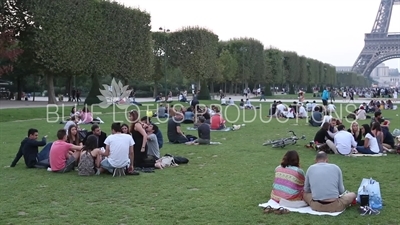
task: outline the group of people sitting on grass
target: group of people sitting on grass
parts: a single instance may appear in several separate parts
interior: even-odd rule
[[[77,123],[71,124],[67,129],[61,129],[57,131],[57,140],[49,144],[44,136],[41,141],[37,141],[38,135],[38,129],[29,129],[28,136],[22,141],[18,152],[10,167],[15,167],[20,158],[24,157],[25,163],[28,168],[47,168],[48,165],[50,171],[62,173],[73,171],[77,166],[80,175],[90,175],[104,173],[112,173],[124,171],[128,174],[136,175],[140,174],[133,168],[157,168],[161,169],[165,166],[159,161],[160,157],[160,148],[162,148],[163,140],[161,132],[155,124],[151,123],[150,119],[146,117],[139,119],[139,113],[133,110],[129,114],[130,125],[126,124],[114,123],[111,126],[112,135],[107,136],[98,125],[93,125],[90,133],[80,129]],[[44,146],[41,152],[38,151],[40,146]],[[76,120],[69,120],[75,122]]]
[[[324,152],[318,152],[315,159],[315,164],[311,165],[305,174],[300,165],[299,154],[295,151],[288,151],[284,156],[279,166],[275,170],[275,175],[271,197],[275,201],[284,207],[299,208],[309,205],[313,210],[321,212],[340,212],[344,210],[351,204],[355,204],[356,194],[352,192],[347,192],[344,186],[343,175],[340,167],[334,164],[328,163],[328,155]],[[272,207],[266,207],[263,212],[268,213],[274,210]],[[329,182],[320,182],[327,179],[329,176]]]
[[[307,111],[303,104],[304,103],[298,103],[295,101],[291,104],[288,106],[284,104],[280,101],[273,101],[269,114],[269,116],[280,118],[287,118],[289,119],[300,118],[300,119],[309,117],[308,116]]]
[[[92,113],[88,107],[84,106],[81,110],[77,110],[75,106],[74,105],[71,109],[70,115],[68,119],[65,121],[61,121],[62,124],[65,124],[65,127],[63,127],[67,130],[70,124],[71,125],[72,123],[83,124],[100,124],[104,123],[101,119],[100,117],[96,117],[95,119]]]
[[[376,154],[390,152],[394,151],[395,143],[393,136],[389,131],[390,122],[382,118],[382,112],[375,112],[374,117],[369,124],[364,124],[360,126],[357,121],[353,121],[350,128],[346,130],[345,126],[338,119],[332,118],[328,121],[324,121],[320,129],[316,134],[314,138],[314,143],[317,149],[322,150],[328,153],[332,152],[336,154],[347,155],[356,153],[369,154]]]

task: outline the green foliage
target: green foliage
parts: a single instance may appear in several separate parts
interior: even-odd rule
[[[85,100],[85,105],[91,105],[98,104],[101,102],[97,96],[100,95],[101,95],[100,88],[100,84],[98,78],[99,77],[95,75],[93,76],[92,77],[92,83],[90,91],[88,95]]]
[[[223,82],[232,81],[237,72],[239,66],[237,61],[231,53],[227,49],[223,49],[219,56],[218,60],[217,61],[217,65],[219,72],[222,76],[218,77],[220,79],[215,81]]]
[[[269,79],[270,83],[278,85],[285,83],[285,80],[283,74],[283,53],[279,49],[269,48],[264,51],[265,60],[266,68],[266,74]]]
[[[236,59],[239,69],[237,70],[236,77],[235,81],[239,83],[244,83],[247,88],[249,82],[256,84],[267,83],[267,78],[265,71],[264,47],[261,42],[252,38],[241,38],[239,39],[233,39],[228,42],[226,47],[229,51]]]
[[[197,82],[203,79],[207,79],[212,77],[214,70],[216,66],[218,46],[218,36],[206,29],[198,27],[188,27],[170,34],[170,40],[168,43],[167,52],[171,53],[169,58],[174,66],[180,67],[184,76]]]
[[[197,97],[198,97],[198,100],[210,100],[211,98],[209,88],[206,83],[205,80],[201,80],[200,83],[200,88],[199,93]]]

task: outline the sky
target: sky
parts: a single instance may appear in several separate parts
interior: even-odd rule
[[[161,27],[175,31],[188,26],[198,26],[206,28],[218,35],[220,40],[228,40],[232,38],[251,37],[259,40],[266,46],[272,46],[287,51],[294,51],[302,55],[336,66],[352,66],[364,46],[364,34],[371,31],[381,0],[212,0],[116,0],[122,4],[148,12],[151,16],[152,31],[156,31]],[[389,32],[400,32],[400,5],[394,6]],[[400,58],[383,62],[392,68],[400,68]]]

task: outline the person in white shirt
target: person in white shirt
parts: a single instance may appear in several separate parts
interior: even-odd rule
[[[221,100],[221,105],[226,105],[226,101],[225,97],[222,97]]]
[[[107,171],[111,173],[115,173],[116,169],[121,170],[125,170],[128,166],[128,172],[133,175],[140,175],[133,170],[133,162],[134,158],[133,147],[135,143],[132,137],[127,134],[121,133],[121,127],[120,123],[113,123],[111,126],[112,131],[112,135],[109,135],[104,142],[106,145],[105,151],[101,154],[107,157],[101,161],[101,172]]]
[[[357,112],[356,115],[356,119],[359,120],[366,120],[367,118],[367,114],[364,108],[364,106],[361,106]]]
[[[307,101],[306,104],[306,110],[309,112],[311,112],[313,108],[313,107],[312,103],[311,103]]]
[[[335,112],[336,108],[337,107],[333,104],[328,104],[327,109],[327,110],[330,114],[334,112]]]
[[[249,99],[246,99],[245,105],[245,109],[253,109],[253,105],[252,107],[251,103]]]
[[[331,117],[330,113],[327,112],[324,116],[322,120],[321,128],[325,122],[326,122],[330,123],[332,119],[332,115]]]
[[[339,125],[337,129],[338,129],[338,131],[334,137],[334,144],[332,141],[328,140],[326,142],[329,147],[335,154],[348,155],[356,151],[357,143],[351,133],[347,132],[344,125]]]
[[[311,106],[312,111],[315,111],[316,105],[317,107],[316,101],[313,101],[312,105]],[[319,109],[319,108],[318,107],[318,109]]]
[[[381,129],[380,123],[374,122],[371,128],[371,132],[370,132],[365,135],[364,146],[357,146],[357,148],[356,148],[359,153],[366,154],[377,154],[380,152],[380,148],[378,143],[377,136],[380,135]]]
[[[234,99],[229,98],[229,105],[234,105],[235,104],[233,100]]]
[[[276,111],[275,116],[278,117],[282,117],[280,116],[285,115],[286,107],[283,103],[282,105],[282,102],[279,101],[276,107]]]
[[[307,116],[307,112],[302,103],[300,103],[299,111],[298,114],[298,118],[307,118],[308,114]]]

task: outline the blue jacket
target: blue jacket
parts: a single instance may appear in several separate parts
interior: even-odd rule
[[[326,90],[324,90],[322,96],[322,100],[328,100],[329,98],[329,92]]]

